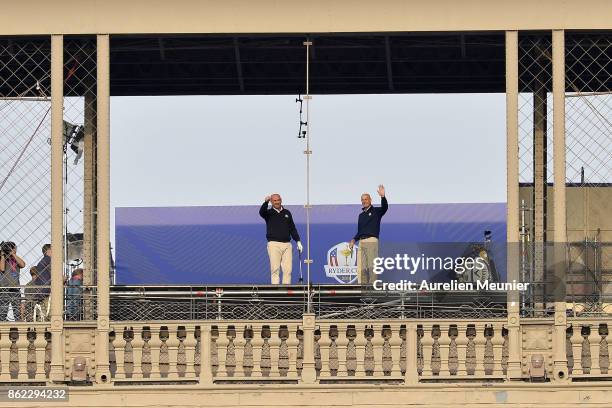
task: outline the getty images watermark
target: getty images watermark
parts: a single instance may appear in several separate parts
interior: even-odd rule
[[[518,282],[514,280],[510,282],[501,282],[489,279],[491,266],[489,260],[479,256],[475,257],[454,257],[426,256],[422,254],[416,258],[407,254],[397,254],[393,257],[378,257],[373,259],[373,271],[378,277],[387,271],[399,271],[413,275],[420,271],[444,271],[454,273],[457,278],[444,282],[432,282],[425,279],[415,281],[407,279],[401,279],[395,282],[386,282],[381,279],[377,279],[373,283],[374,290],[385,291],[438,291],[442,290],[449,291],[472,291],[476,290],[497,291],[511,291],[515,290],[522,291],[527,290],[529,283]]]

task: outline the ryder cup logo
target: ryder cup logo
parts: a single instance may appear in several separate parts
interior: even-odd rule
[[[349,243],[343,242],[331,247],[327,254],[327,265],[324,266],[326,276],[333,278],[340,283],[347,284],[356,282],[357,278],[357,246],[355,245],[352,250],[349,247]]]

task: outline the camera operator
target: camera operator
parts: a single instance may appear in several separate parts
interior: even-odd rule
[[[22,258],[17,255],[17,245],[13,242],[2,242],[0,245],[0,320],[6,319],[8,314],[9,306],[11,303],[15,321],[18,321],[20,316],[20,307],[21,297],[19,285],[20,285],[20,270],[26,265]]]

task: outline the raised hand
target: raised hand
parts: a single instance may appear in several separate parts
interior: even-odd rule
[[[377,191],[379,195],[379,196],[384,197],[385,195],[385,188],[382,184],[378,186],[378,190]]]
[[[266,202],[270,201],[271,197],[272,196],[266,196],[264,200]]]

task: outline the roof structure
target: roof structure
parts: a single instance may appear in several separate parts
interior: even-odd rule
[[[503,32],[481,32],[439,33],[371,33],[299,35],[156,35],[115,35],[111,37],[110,53],[111,96],[172,95],[219,95],[298,94],[305,92],[306,49],[302,42],[312,40],[310,78],[311,94],[449,93],[482,93],[505,92],[505,45]],[[40,79],[43,84],[50,80],[45,76],[48,69],[35,62],[46,59],[36,57],[36,53],[49,53],[50,42],[48,37],[34,41],[28,37],[1,37],[0,42],[0,75],[3,69],[12,75],[1,75],[0,96],[17,94],[32,84],[21,83],[26,74]],[[92,36],[77,36],[67,43],[67,53],[79,54],[68,49],[73,45],[83,50],[96,45]],[[92,72],[95,68],[93,58],[65,62],[67,68]],[[523,52],[535,54],[534,60],[550,58],[531,40]],[[604,65],[612,58],[612,48],[603,46],[595,57]],[[585,80],[600,84],[611,78],[598,78],[587,71],[588,78],[574,78],[572,83],[585,85]],[[593,34],[588,32],[577,32],[567,36],[567,41],[579,42]],[[67,89],[67,96],[81,94],[78,85]],[[87,75],[78,75],[74,76],[82,79],[82,89],[88,88]],[[11,49],[19,50],[23,55],[12,55]],[[523,78],[521,83],[530,84],[530,78]],[[17,46],[20,41],[31,45]],[[573,55],[568,55],[568,65]],[[529,75],[529,70],[524,70],[524,75]],[[550,75],[547,81],[552,86]]]

